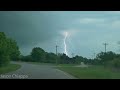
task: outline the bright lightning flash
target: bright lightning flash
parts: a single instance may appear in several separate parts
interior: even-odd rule
[[[68,32],[65,32],[64,43],[64,52],[68,57],[67,47],[66,43],[66,39],[68,35]]]

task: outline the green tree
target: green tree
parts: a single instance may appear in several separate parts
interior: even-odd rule
[[[5,32],[0,32],[0,66],[4,66],[8,64],[9,64],[10,60],[13,60],[13,58],[18,58],[20,53],[19,49],[16,42],[13,40],[9,38],[7,38],[5,34],[3,33]]]
[[[65,64],[69,64],[71,61],[69,57],[65,54],[63,54],[65,53],[61,54],[60,59],[60,63]]]
[[[8,42],[10,47],[9,48],[10,59],[15,61],[19,61],[18,60],[20,56],[20,53],[19,48],[15,40],[9,39]]]
[[[46,56],[46,61],[44,62],[51,63],[56,63],[56,59],[58,59],[57,55],[53,53],[47,53]]]
[[[34,61],[31,56],[32,55],[23,56],[21,55],[20,57],[21,61],[30,62],[34,62]]]
[[[8,64],[10,60],[9,55],[8,48],[9,50],[8,45],[9,47],[7,40],[7,39],[4,33],[2,32],[0,32],[0,66],[4,66]]]
[[[32,49],[31,56],[32,57],[34,61],[43,62],[45,61],[45,57],[46,55],[45,51],[41,48],[40,47],[36,47]]]
[[[116,54],[114,52],[110,51],[108,52],[104,53],[106,52],[102,52],[98,54],[97,55],[97,59],[104,61],[102,62],[112,60],[116,57]]]

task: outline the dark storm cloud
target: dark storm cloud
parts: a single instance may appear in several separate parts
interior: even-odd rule
[[[18,44],[22,47],[28,46],[36,43],[41,42],[41,43],[51,39],[51,38],[55,37],[56,34],[57,36],[57,23],[55,27],[55,24],[53,28],[52,22],[54,21],[53,18],[54,17],[47,16],[46,18],[46,13],[36,12],[6,12],[8,11],[4,12],[1,11],[0,14],[0,31],[3,31],[4,32],[9,36],[15,39],[16,41],[17,39]]]
[[[38,47],[38,46],[42,48],[46,51],[53,52],[55,52],[55,44],[59,45],[59,49],[58,51],[62,53],[64,52],[64,47],[63,40],[64,36],[60,34],[63,31],[67,31],[70,35],[70,36],[67,40],[67,49],[69,53],[69,54],[74,53],[80,55],[91,57],[92,51],[99,52],[103,50],[103,46],[101,44],[105,42],[107,42],[111,44],[111,45],[108,45],[108,48],[115,51],[117,49],[112,47],[117,44],[115,44],[118,40],[119,41],[120,18],[120,12],[114,12],[116,13],[111,12],[95,11],[97,12],[88,11],[90,12],[74,11],[0,11],[0,32],[2,31],[6,33],[7,35],[8,36],[16,40],[20,48],[21,52],[23,55],[28,54],[30,53],[32,48],[34,47]],[[114,43],[115,45],[112,46]]]

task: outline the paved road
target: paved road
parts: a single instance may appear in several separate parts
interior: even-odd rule
[[[55,66],[51,65],[39,65],[31,64],[23,62],[18,62],[20,63],[17,62],[15,62],[13,63],[20,64],[22,67],[16,71],[5,74],[0,77],[0,78],[3,77],[1,78],[14,79],[76,79],[76,78],[70,75],[69,74],[55,68]]]

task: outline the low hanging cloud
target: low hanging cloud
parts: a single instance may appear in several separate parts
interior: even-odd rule
[[[111,24],[111,28],[112,27],[117,29],[118,27],[120,30],[120,20],[115,20],[117,21],[113,21]]]
[[[108,14],[120,14],[120,11],[107,11]]]
[[[80,18],[78,23],[88,25],[98,26],[99,27],[111,29],[111,28],[114,29],[120,29],[120,18],[114,18],[116,17],[108,18],[89,18],[85,17],[87,18]],[[116,12],[116,13],[120,13],[120,12]]]
[[[104,19],[94,18],[83,18],[79,20],[80,23],[85,24],[89,24],[100,23],[104,23],[106,21]]]

